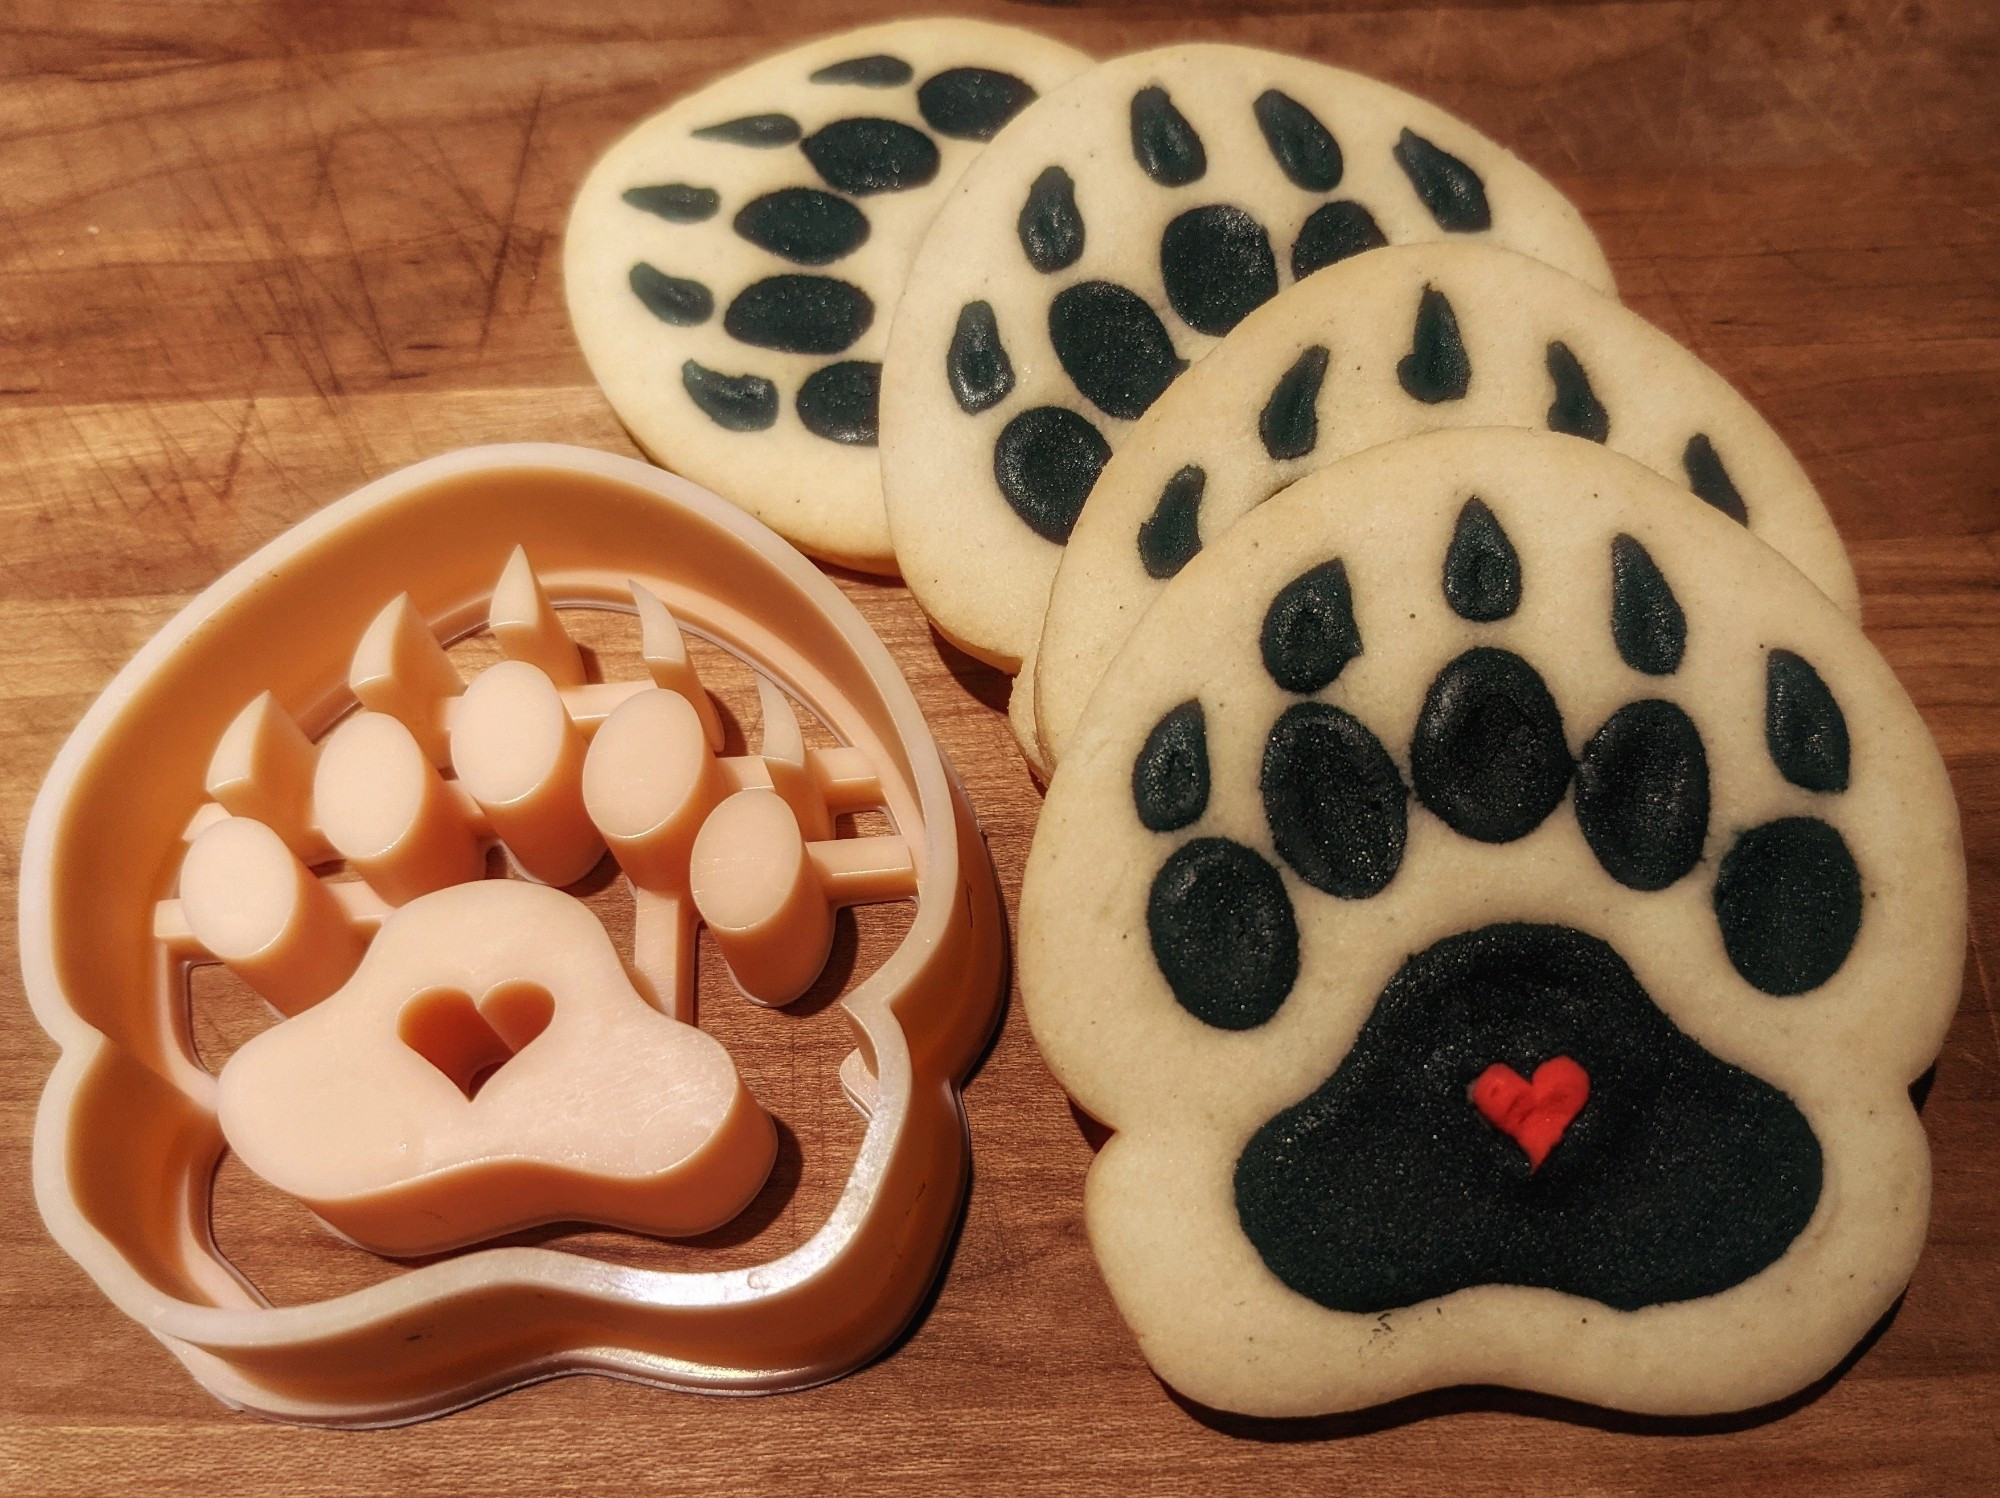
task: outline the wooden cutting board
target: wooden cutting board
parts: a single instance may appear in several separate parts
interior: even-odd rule
[[[406,1431],[360,1435],[284,1429],[224,1410],[98,1292],[45,1235],[27,1187],[34,1106],[55,1051],[27,1014],[14,957],[16,868],[29,801],[59,744],[115,669],[198,588],[314,508],[403,463],[471,442],[548,438],[631,452],[567,332],[557,268],[569,194],[592,158],[633,120],[715,75],[802,36],[891,15],[887,3],[481,0],[185,7],[75,0],[10,6],[0,20],[0,967],[0,1488],[10,1493],[588,1492],[773,1487],[1076,1490],[1967,1492],[2000,1490],[2000,1031],[1984,948],[2000,934],[2000,9],[1971,0],[1731,3],[1225,4],[973,7],[1106,54],[1178,39],[1223,39],[1292,50],[1373,73],[1457,110],[1555,178],[1598,229],[1628,302],[1729,375],[1776,424],[1820,486],[1855,556],[1872,634],[1920,705],[1951,766],[1963,812],[1973,894],[1965,995],[1924,1106],[1937,1168],[1932,1242],[1903,1304],[1843,1375],[1779,1412],[1703,1426],[1658,1425],[1477,1391],[1306,1427],[1253,1426],[1185,1408],[1149,1374],[1095,1274],[1078,1216],[1091,1142],[1039,1062],[1017,1007],[967,1095],[978,1163],[968,1218],[936,1302],[893,1354],[837,1385],[788,1397],[722,1401],[569,1378]],[[982,815],[1011,901],[1040,803],[1003,722],[1007,682],[941,645],[900,587],[839,579],[903,665]],[[301,1212],[225,1169],[217,1229],[278,1299],[306,1299],[380,1273],[317,1233]],[[773,1240],[808,1231],[832,1187],[805,1165],[758,1220]],[[575,1246],[645,1262],[646,1246],[579,1233]]]

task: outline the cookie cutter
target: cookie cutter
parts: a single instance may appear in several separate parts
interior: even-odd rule
[[[907,1325],[942,1266],[969,1177],[969,1138],[958,1088],[998,1022],[1005,966],[1004,922],[993,871],[967,800],[887,651],[832,583],[760,522],[673,474],[587,449],[524,443],[463,450],[392,473],[311,517],[239,565],[181,611],[111,682],[59,753],[31,812],[22,862],[21,957],[33,1012],[62,1049],[38,1110],[34,1155],[36,1200],[53,1235],[118,1307],[147,1327],[223,1402],[287,1421],[363,1426],[420,1420],[529,1382],[585,1370],[693,1391],[764,1393],[838,1378],[882,1350]],[[491,905],[481,887],[514,891],[486,923],[500,933],[538,908],[582,904],[518,879],[457,882],[496,840],[526,879],[556,885],[614,853],[636,900],[633,953],[621,966],[655,1025],[692,1022],[693,922],[703,919],[744,995],[774,1005],[796,997],[824,962],[834,904],[915,895],[913,924],[893,954],[840,1001],[857,1043],[839,1067],[841,1088],[868,1120],[852,1172],[823,1224],[798,1248],[747,1268],[685,1273],[612,1264],[554,1248],[507,1245],[463,1252],[326,1301],[276,1308],[218,1251],[209,1226],[210,1183],[225,1148],[222,1084],[195,1055],[186,996],[187,964],[220,956],[278,1008],[317,1024],[368,964],[373,930],[405,930],[441,903]],[[405,1062],[478,1108],[482,1072],[519,1073],[569,1001],[526,985],[401,1005]],[[757,669],[764,730],[758,755],[722,756],[721,725],[687,657],[682,624]],[[648,680],[591,682],[557,608],[636,612]],[[440,645],[489,628],[504,660],[464,687]],[[836,813],[879,805],[893,835],[834,838]],[[807,749],[790,698],[831,728],[839,748]],[[322,881],[310,865],[343,852],[358,880]],[[286,1018],[231,1056],[230,1068],[301,1021]],[[508,1229],[488,1214],[449,1241]],[[341,1208],[308,1200],[338,1230]]]

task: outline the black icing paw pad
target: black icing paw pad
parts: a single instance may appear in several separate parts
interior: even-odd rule
[[[1561,804],[1572,773],[1560,712],[1538,672],[1518,655],[1491,647],[1475,647],[1446,664],[1427,692],[1410,748],[1412,779],[1421,802],[1456,832],[1487,843],[1511,842],[1532,832]]]
[[[939,171],[940,157],[935,143],[923,132],[901,122],[887,119],[865,117],[837,120],[799,141],[805,156],[830,188],[855,196],[910,190],[930,183]]]
[[[1058,544],[1066,543],[1092,487],[1111,454],[1109,443],[1088,419],[1064,407],[1038,406],[1021,412],[1006,424],[995,444],[994,473],[997,486],[1012,509],[1035,533]]]
[[[1320,1088],[1258,1129],[1235,1166],[1237,1215],[1264,1262],[1290,1288],[1333,1310],[1378,1313],[1489,1282],[1541,1286],[1627,1310],[1710,1295],[1738,1284],[1780,1258],[1812,1217],[1822,1189],[1821,1147],[1797,1107],[1776,1088],[1706,1053],[1656,1006],[1611,946],[1562,926],[1497,925],[1445,939],[1410,958],[1385,989],[1345,1059]]]
[[[1147,910],[1149,935],[1157,962],[1179,1004],[1203,1023],[1224,1030],[1246,1030],[1268,1023],[1289,996],[1298,974],[1299,930],[1279,872],[1253,850],[1225,838],[1200,838],[1185,844],[1169,857],[1152,884]]]
[[[1226,334],[1251,311],[1278,293],[1277,263],[1267,233],[1251,214],[1233,205],[1213,204],[1187,210],[1174,218],[1162,233],[1160,256],[1162,278],[1170,304],[1183,323],[1214,338]]]

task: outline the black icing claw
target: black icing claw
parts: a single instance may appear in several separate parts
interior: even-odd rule
[[[1666,579],[1644,547],[1633,537],[1620,533],[1612,542],[1612,634],[1621,658],[1635,670],[1652,675],[1669,675],[1678,669],[1685,651],[1686,619]]]
[[[922,132],[902,122],[863,116],[832,122],[801,141],[801,148],[828,186],[855,196],[917,188],[934,180],[940,164],[937,146]]]
[[[1046,406],[1025,410],[1007,422],[995,444],[994,471],[999,489],[1020,518],[1038,534],[1059,545],[1066,543],[1081,509],[1110,454],[1109,444],[1086,418],[1065,408]]]
[[[1626,1310],[1711,1296],[1741,1283],[1781,1258],[1811,1220],[1822,1190],[1822,1150],[1797,1106],[1773,1086],[1708,1054],[1657,1007],[1616,952],[1602,941],[1563,926],[1499,925],[1448,937],[1410,958],[1386,987],[1340,1066],[1318,1089],[1259,1128],[1239,1156],[1233,1182],[1238,1221],[1268,1268],[1291,1289],[1334,1311],[1380,1314],[1484,1283],[1540,1286]],[[1470,1085],[1496,1063],[1524,1078],[1561,1056],[1588,1075],[1588,1099],[1539,1169],[1468,1100]]]
[[[1352,596],[1343,561],[1336,558],[1311,568],[1280,589],[1269,606],[1260,633],[1260,650],[1264,665],[1275,682],[1286,691],[1301,694],[1316,692],[1336,679],[1347,663],[1363,651],[1353,611]]]
[[[789,352],[825,355],[842,352],[856,341],[872,323],[874,307],[871,299],[858,287],[832,277],[786,274],[757,281],[740,292],[724,315],[724,328],[731,336],[746,344]]]
[[[1824,793],[1842,792],[1848,788],[1850,749],[1847,727],[1840,706],[1811,664],[1794,652],[1772,648],[1767,659],[1766,743],[1773,762],[1788,781],[1806,790]]]
[[[1132,788],[1135,805],[1141,824],[1155,833],[1179,830],[1197,821],[1206,809],[1210,791],[1210,776],[1203,711],[1199,700],[1190,699],[1167,712],[1149,734],[1133,765]]]
[[[961,310],[947,354],[946,366],[947,378],[957,404],[968,416],[995,406],[1012,391],[1015,381],[1014,371],[1001,338],[991,303],[981,300],[968,303]]]
[[[824,67],[810,74],[810,81],[817,84],[847,84],[875,88],[895,87],[909,82],[914,72],[907,62],[887,54],[875,54],[846,60]]]
[[[1162,279],[1171,305],[1186,325],[1215,338],[1224,335],[1254,309],[1277,294],[1278,268],[1267,234],[1255,218],[1237,206],[1214,204],[1190,209],[1176,216],[1163,231],[1160,249]]]
[[[1411,131],[1404,128],[1392,153],[1435,222],[1447,232],[1479,232],[1491,227],[1491,215],[1483,184],[1477,173],[1464,162]]]
[[[1051,302],[1048,323],[1051,342],[1064,369],[1078,390],[1104,413],[1120,420],[1135,420],[1144,413],[1184,367],[1161,320],[1145,300],[1123,286],[1097,279],[1065,287]]]
[[[1307,455],[1316,447],[1318,435],[1317,402],[1330,356],[1325,346],[1315,345],[1304,350],[1276,384],[1259,417],[1259,433],[1267,453],[1275,460],[1295,459]]]
[[[790,144],[799,140],[801,132],[798,122],[787,114],[769,113],[744,117],[693,130],[692,135],[697,138],[758,148],[770,148]]]
[[[707,368],[689,359],[681,367],[683,387],[697,406],[718,425],[729,430],[743,432],[767,429],[775,423],[779,408],[777,389],[770,380],[754,375],[730,376]]]
[[[1744,831],[1722,861],[1712,900],[1727,953],[1740,976],[1762,992],[1776,996],[1798,995],[1819,987],[1840,970],[1858,935],[1864,901],[1859,872],[1840,832],[1815,817],[1786,817]]]
[[[1023,80],[1005,72],[977,67],[957,67],[941,72],[926,80],[918,91],[918,107],[927,123],[941,134],[953,138],[984,141],[992,139],[1007,122],[1036,98],[1035,90]]]
[[[1291,254],[1291,270],[1295,280],[1301,280],[1324,267],[1368,250],[1386,245],[1387,240],[1366,208],[1357,202],[1342,200],[1323,204],[1309,215],[1295,241]]]
[[[1450,606],[1461,617],[1474,622],[1494,622],[1511,616],[1519,606],[1523,582],[1518,556],[1497,519],[1483,502],[1474,496],[1462,508],[1443,564],[1443,589]]]
[[[1254,101],[1253,111],[1270,151],[1287,177],[1298,187],[1317,193],[1337,187],[1343,172],[1342,152],[1333,136],[1308,108],[1277,89],[1268,89]]]
[[[1554,386],[1554,398],[1546,414],[1550,429],[1600,443],[1608,441],[1609,414],[1596,396],[1581,364],[1565,343],[1553,340],[1546,349],[1546,366]]]
[[[1683,464],[1691,489],[1698,497],[1742,524],[1748,525],[1747,509],[1736,487],[1709,438],[1704,434],[1696,434],[1686,445],[1683,455]]]
[[[1572,773],[1560,714],[1539,674],[1518,655],[1492,647],[1477,647],[1452,660],[1439,674],[1428,691],[1415,730],[1410,753],[1413,787],[1423,804],[1461,835],[1491,843],[1509,842],[1531,833],[1561,803]]]
[[[1396,366],[1400,385],[1411,397],[1430,405],[1465,397],[1472,373],[1469,357],[1462,341],[1455,313],[1449,300],[1433,287],[1425,286],[1414,321],[1412,350]]]
[[[759,196],[745,205],[732,220],[735,232],[747,241],[796,264],[821,266],[846,256],[866,241],[871,230],[866,216],[848,200],[813,188],[791,187]]]
[[[1150,577],[1161,581],[1175,576],[1200,550],[1199,509],[1206,482],[1205,470],[1195,465],[1186,465],[1166,482],[1152,515],[1140,527],[1137,542],[1142,563]]]
[[[636,186],[625,190],[621,195],[622,200],[629,205],[672,222],[689,223],[704,221],[717,211],[721,199],[715,190],[682,183]]]
[[[1667,888],[1688,873],[1699,860],[1705,839],[1710,803],[1708,770],[1703,743],[1693,721],[1674,703],[1649,698],[1621,707],[1586,744],[1576,769],[1575,814],[1584,836],[1606,872],[1627,887],[1648,892]]]
[[[1153,85],[1136,92],[1130,106],[1131,141],[1135,159],[1150,178],[1164,186],[1178,187],[1200,179],[1206,171],[1206,154],[1199,136],[1176,108],[1165,90]]]
[[[1032,184],[1016,224],[1018,236],[1030,265],[1045,275],[1068,267],[1080,257],[1085,243],[1085,224],[1075,202],[1073,179],[1059,166],[1047,167]]]
[[[694,280],[666,275],[645,262],[638,262],[629,271],[628,284],[633,292],[652,314],[663,322],[676,326],[692,326],[705,322],[714,312],[714,297],[706,286]]]
[[[1203,1023],[1226,1030],[1247,1030],[1267,1022],[1282,1005],[1297,978],[1299,959],[1296,921],[1279,872],[1254,850],[1224,838],[1197,838],[1174,851],[1153,880],[1147,910],[1148,931],[1155,960],[1179,1004]]]
[[[1408,793],[1392,760],[1376,736],[1353,715],[1321,701],[1292,704],[1279,718],[1267,738],[1260,783],[1267,820],[1278,852],[1301,879],[1319,890],[1343,899],[1369,899],[1387,886],[1399,868],[1406,840]]]
[[[871,361],[841,361],[818,369],[803,382],[796,399],[796,408],[802,424],[817,436],[847,445],[876,446],[878,435],[878,407],[881,365]]]

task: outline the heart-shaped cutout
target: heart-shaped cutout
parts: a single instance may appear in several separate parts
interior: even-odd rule
[[[462,989],[436,987],[418,994],[402,1007],[398,1021],[399,1038],[451,1080],[469,1100],[503,1066],[544,1031],[553,1015],[554,1001],[547,989],[528,981],[495,985],[476,1005]]]
[[[1525,1080],[1506,1063],[1492,1063],[1469,1089],[1470,1100],[1489,1123],[1512,1139],[1528,1157],[1532,1171],[1540,1167],[1589,1098],[1589,1078],[1582,1066],[1567,1056],[1555,1056],[1538,1066],[1531,1080]]]

